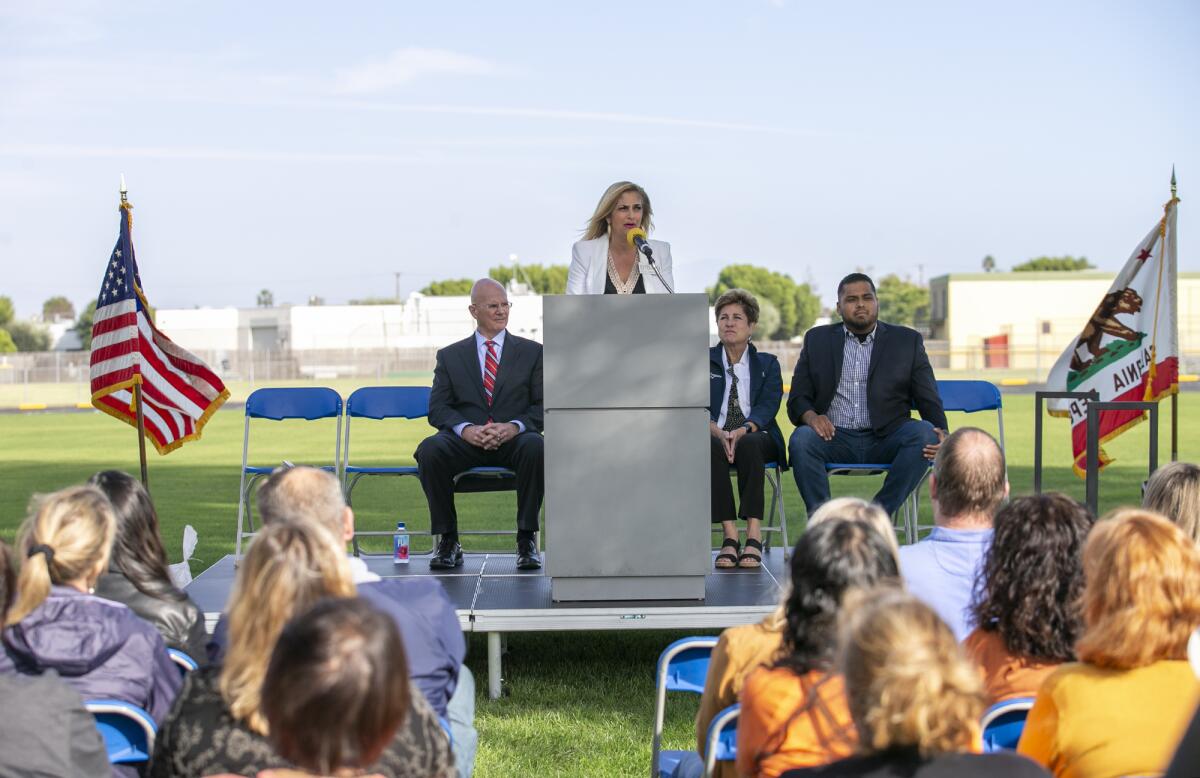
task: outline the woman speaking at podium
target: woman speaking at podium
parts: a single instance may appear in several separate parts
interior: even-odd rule
[[[642,255],[634,244],[634,236],[645,237],[645,233],[652,229],[652,211],[650,201],[644,188],[625,180],[608,186],[587,225],[583,239],[574,244],[567,282],[566,294],[632,294],[665,293],[674,289],[669,243],[655,240],[644,240],[652,253],[653,268],[646,262],[641,262]]]

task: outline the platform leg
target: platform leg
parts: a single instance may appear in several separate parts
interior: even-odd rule
[[[502,662],[501,658],[502,650],[502,633],[494,632],[488,632],[488,689],[489,699],[495,700],[500,698],[502,694]]]

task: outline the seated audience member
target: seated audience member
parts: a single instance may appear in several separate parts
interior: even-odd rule
[[[846,704],[843,680],[833,667],[836,624],[843,596],[848,590],[888,583],[900,584],[892,545],[869,524],[861,521],[827,521],[805,532],[798,542],[791,560],[791,591],[785,604],[785,623],[782,646],[772,667],[755,670],[746,679],[741,693],[736,765],[739,775],[774,777],[791,768],[823,764],[851,754],[857,740]]]
[[[203,614],[195,603],[171,582],[167,558],[159,532],[159,521],[149,494],[139,481],[121,471],[103,471],[92,476],[89,482],[105,493],[113,507],[117,522],[117,528],[107,572],[102,575],[96,585],[96,595],[123,603],[159,631],[168,647],[179,649],[198,661],[204,661],[207,638]]]
[[[975,628],[963,643],[966,653],[982,670],[989,704],[1014,697],[1033,697],[1045,678],[1061,664],[1075,660],[1074,645],[1082,625],[1077,606],[1083,589],[1082,550],[1093,520],[1086,507],[1065,495],[1052,493],[1017,498],[1001,509],[995,517],[993,542],[985,555],[972,609]]]
[[[1018,748],[1059,776],[1115,776],[1157,774],[1165,770],[1200,699],[1200,685],[1186,658],[1187,639],[1200,622],[1200,552],[1182,530],[1160,515],[1142,509],[1125,509],[1094,525],[1082,554],[1085,582],[1082,600],[1083,632],[1075,646],[1079,662],[1063,665],[1045,680],[1029,713]]]
[[[1148,480],[1142,502],[1144,508],[1160,513],[1178,525],[1194,542],[1200,542],[1200,466],[1190,463],[1175,461],[1159,467]]]
[[[931,606],[951,628],[959,641],[965,639],[970,631],[970,604],[983,557],[992,541],[994,514],[1009,493],[1004,456],[997,442],[983,430],[963,427],[948,437],[937,452],[929,484],[935,526],[930,534],[920,542],[902,547],[900,551],[901,568],[908,590]]]
[[[170,659],[161,635],[125,605],[90,594],[96,582],[106,569],[116,527],[112,506],[101,491],[91,486],[76,486],[47,495],[36,502],[34,512],[22,525],[17,546],[24,557],[17,583],[17,598],[6,614],[0,671],[37,675],[53,669],[84,699],[117,699],[140,707],[161,722],[181,686],[180,670]]]
[[[0,776],[97,776],[109,773],[109,763],[104,743],[99,734],[93,716],[84,707],[81,697],[60,679],[53,669],[40,674],[30,675],[0,672],[0,697],[6,713],[0,732]],[[0,623],[2,623],[15,594],[16,575],[9,546],[0,539]]]
[[[793,375],[787,405],[788,417],[796,427],[790,439],[790,463],[809,516],[830,497],[826,463],[891,465],[881,490],[873,497],[890,515],[895,513],[922,479],[948,426],[934,376],[919,333],[906,327],[877,321],[879,307],[872,279],[861,273],[852,273],[839,282],[837,309],[842,321],[812,328],[804,336],[803,347]],[[911,419],[912,408],[917,408],[922,420]]]
[[[986,706],[978,674],[963,655],[951,631],[932,609],[908,593],[885,591],[864,593],[859,603],[850,603],[840,637],[837,666],[844,678],[849,708],[859,736],[859,754],[829,765],[787,772],[789,778],[828,776],[872,778],[1010,778],[1034,778],[1048,775],[1036,763],[1012,753],[980,754],[980,718]]]
[[[351,598],[356,594],[344,555],[327,532],[308,522],[282,522],[265,526],[255,537],[238,570],[229,607],[229,646],[223,664],[190,672],[182,692],[156,737],[151,776],[207,776],[219,774],[253,775],[266,768],[292,766],[273,749],[267,738],[268,726],[263,707],[262,686],[274,645],[287,622],[323,598]],[[453,776],[455,772],[447,738],[425,697],[412,684],[410,710],[405,722],[367,771],[388,776]]]
[[[381,580],[359,557],[345,557],[359,595],[395,620],[405,646],[409,674],[437,714],[449,721],[455,758],[462,778],[471,776],[478,736],[474,726],[474,680],[469,668],[462,664],[467,647],[454,605],[437,578],[404,577]],[[303,466],[277,469],[257,491],[257,506],[264,525],[288,521],[311,521],[330,532],[343,549],[354,536],[354,516],[334,475],[317,468]],[[215,661],[222,656],[227,638],[227,619],[223,613],[209,645],[209,656]]]
[[[759,304],[752,294],[741,289],[731,289],[720,296],[715,304],[715,316],[721,342],[710,349],[710,426],[712,523],[721,525],[724,536],[722,551],[715,559],[717,568],[757,568],[761,566],[762,545],[761,522],[764,517],[765,463],[777,462],[786,470],[784,441],[776,419],[782,397],[782,380],[778,359],[773,355],[758,351],[749,340],[759,317]],[[740,554],[736,521],[740,517],[746,521],[746,551]],[[736,466],[740,508],[735,509],[730,473],[730,465]]]
[[[262,708],[270,730],[269,738],[277,754],[303,771],[294,775],[356,775],[378,760],[409,712],[410,701],[403,646],[394,622],[362,599],[345,600],[323,600],[283,628],[275,647],[262,686]],[[279,778],[292,772],[268,770],[259,777]]]
[[[770,666],[781,648],[783,631],[786,624],[784,604],[758,623],[728,628],[723,631],[711,655],[705,684],[696,718],[697,753],[689,755],[679,762],[674,774],[678,778],[690,778],[703,774],[708,727],[717,713],[737,702],[747,675],[758,668]],[[889,517],[880,507],[857,498],[845,497],[831,500],[822,505],[808,521],[806,529],[810,530],[826,521],[861,521],[872,525],[881,536],[889,540],[893,556],[897,555],[894,531]],[[714,774],[723,778],[731,778],[736,774],[732,763],[717,763]]]

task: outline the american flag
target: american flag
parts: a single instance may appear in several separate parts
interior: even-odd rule
[[[136,426],[133,386],[140,383],[145,430],[160,454],[166,454],[190,440],[198,438],[205,423],[230,395],[223,382],[193,355],[178,346],[157,329],[147,313],[148,304],[142,290],[131,239],[131,205],[122,203],[119,239],[108,261],[97,301],[92,332],[93,339],[90,360],[92,404],[101,411]]]

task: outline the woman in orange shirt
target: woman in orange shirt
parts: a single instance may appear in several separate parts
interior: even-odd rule
[[[859,754],[827,765],[787,772],[785,778],[982,778],[1048,778],[1044,770],[1034,762],[1012,753],[980,754],[980,718],[985,702],[980,678],[962,652],[951,630],[930,607],[908,593],[893,590],[865,593],[846,603],[848,615],[840,632],[838,666],[845,679],[849,706],[860,737]]]
[[[842,678],[833,669],[837,618],[843,595],[849,590],[885,584],[900,586],[898,568],[890,543],[866,521],[829,521],[806,531],[797,544],[791,560],[791,592],[786,603],[782,650],[774,666],[757,670],[747,678],[741,694],[736,766],[740,775],[774,778],[790,768],[823,764],[851,754],[857,740],[847,706]]]
[[[1081,628],[1077,604],[1083,589],[1082,548],[1094,520],[1086,507],[1063,494],[1051,493],[1016,498],[995,515],[993,541],[985,557],[972,611],[977,628],[962,643],[967,654],[982,670],[989,702],[1035,695],[1043,680],[1062,663],[1074,660],[1074,644]]]
[[[1082,601],[1084,630],[1075,647],[1080,662],[1062,665],[1044,681],[1028,718],[1017,750],[1046,766],[1057,776],[1104,778],[1111,776],[1157,774],[1165,770],[1200,698],[1200,686],[1185,657],[1190,634],[1200,622],[1200,552],[1181,529],[1157,513],[1131,508],[1095,525],[1083,552],[1085,586]]]

